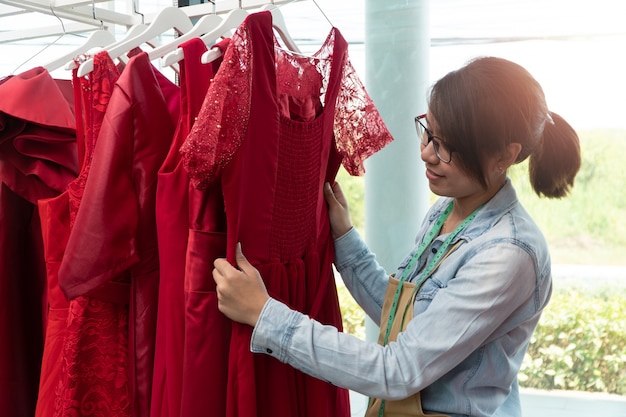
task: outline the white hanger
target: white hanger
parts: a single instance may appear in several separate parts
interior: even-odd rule
[[[44,65],[44,66],[50,73],[70,61],[74,63],[73,59],[79,55],[84,53],[95,47],[103,47],[115,41],[115,38],[113,34],[107,30],[99,29],[91,33],[91,34],[82,45],[70,52]]]
[[[134,25],[130,27],[121,39],[113,44],[107,45],[107,48],[112,48],[116,45],[118,45],[123,42],[125,42],[134,37],[138,36],[148,28],[148,25],[144,23],[140,23]]]
[[[201,40],[207,45],[213,45],[218,38],[224,35],[228,32],[237,28],[245,19],[248,15],[248,11],[238,8],[230,11],[225,17],[219,25],[209,32],[201,36]],[[183,59],[183,52],[180,48],[164,57],[161,65],[168,66]],[[201,62],[205,63],[211,62],[221,56],[221,52],[216,47],[202,54]],[[209,61],[204,62],[204,57],[208,55],[212,57]],[[217,53],[217,56],[213,57],[216,53]]]
[[[111,59],[116,59],[126,52],[131,50],[171,29],[174,29],[183,34],[189,31],[193,28],[193,24],[187,15],[180,8],[171,6],[163,9],[150,24],[147,28],[136,36],[107,49]],[[81,64],[78,69],[77,76],[81,77],[93,71],[93,58],[91,58]]]
[[[201,58],[201,63],[206,64],[210,63],[216,60],[222,56],[222,53],[220,49],[216,47],[214,47],[203,53],[202,57]]]
[[[245,9],[238,8],[230,11],[225,17],[221,24],[215,28],[210,32],[204,34],[201,38],[205,44],[210,45],[214,43],[217,39],[228,32],[237,28],[245,19],[248,15],[248,13]]]
[[[201,17],[193,27],[191,30],[178,37],[173,41],[158,47],[150,51],[148,54],[150,60],[165,56],[167,54],[177,49],[179,45],[189,40],[202,35],[210,31],[222,23],[222,18],[215,14],[210,14]]]
[[[201,37],[202,41],[207,45],[213,45],[218,38],[224,35],[228,32],[237,28],[245,19],[249,15],[246,10],[238,8],[230,11],[226,16],[221,24],[209,33],[207,33]],[[218,48],[212,48],[201,56],[201,63],[208,63],[213,61],[221,56],[221,53]],[[170,58],[172,60],[178,57],[178,56]]]
[[[140,35],[142,33],[147,29],[148,25],[142,23],[131,26],[121,40],[113,44],[107,46],[105,49],[110,49],[115,47],[121,43]],[[157,37],[152,40],[143,42],[153,47],[159,44],[158,43]],[[124,53],[117,58],[122,62],[127,63],[128,59]]]
[[[268,4],[263,6],[262,10],[269,10],[272,15],[272,21],[274,29],[276,30],[287,47],[289,49],[294,52],[299,53],[301,52],[299,48],[295,42],[291,37],[287,29],[286,23],[282,13],[278,7],[273,4]]]
[[[268,4],[263,7],[262,10],[270,11],[272,15],[272,23],[274,28],[279,34],[286,46],[293,52],[300,53],[300,50],[289,34],[285,22],[284,18],[279,8],[272,4]],[[217,48],[212,48],[204,53],[201,58],[201,62],[205,64],[212,62],[219,58],[221,55],[221,51]],[[238,26],[245,19],[244,15],[236,26]],[[210,41],[207,36],[205,43],[214,42],[214,40]],[[241,9],[234,9],[231,13],[236,11]],[[243,11],[247,14],[247,12]],[[204,36],[210,35],[208,34]]]
[[[146,29],[148,25],[142,24],[136,24],[129,29],[121,40],[117,41],[114,38],[110,41],[102,45],[95,45],[92,47],[102,47],[102,49],[106,49],[118,44],[128,39],[133,36],[135,36]],[[78,65],[73,59],[77,54],[72,57],[69,57],[66,61],[67,63],[65,67],[66,70],[71,70],[78,67]],[[79,53],[91,52],[88,49],[86,50]],[[68,59],[72,59],[68,63]],[[149,44],[151,42],[146,42]]]

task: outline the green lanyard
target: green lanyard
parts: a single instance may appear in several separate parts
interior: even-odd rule
[[[449,216],[453,208],[452,200],[441,214],[405,268],[399,281],[390,310],[383,346],[387,344],[393,321],[396,315],[398,302],[403,285],[417,261],[438,235],[446,220]],[[419,288],[432,272],[448,249],[451,243],[461,231],[465,229],[470,222],[471,222],[482,207],[481,205],[450,233],[434,257],[422,272],[416,283],[416,287]]]
[[[383,346],[387,344],[392,326],[393,321],[396,315],[399,299],[403,285],[417,261],[438,235],[445,222],[452,210],[453,206],[452,200],[441,214],[405,268],[399,281],[390,310]],[[432,260],[421,273],[416,283],[414,291],[415,293],[433,271],[446,253],[452,242],[459,233],[466,228],[468,224],[472,221],[484,204],[483,204],[472,213],[448,235]],[[386,401],[382,399],[379,411],[379,417],[383,417]]]

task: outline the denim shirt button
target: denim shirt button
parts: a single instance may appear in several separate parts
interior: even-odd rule
[[[432,249],[431,247],[431,252],[434,254],[438,253],[437,252],[437,248],[433,247]]]
[[[268,354],[272,354],[273,353],[272,349],[268,348],[267,347],[266,351]]]

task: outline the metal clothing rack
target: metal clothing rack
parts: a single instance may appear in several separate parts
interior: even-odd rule
[[[158,13],[142,14],[140,0],[0,0],[0,28],[3,20],[26,13],[41,13],[69,20],[63,29],[58,26],[19,29],[0,31],[0,43],[8,43],[20,40],[39,38],[67,33],[75,33],[86,32],[99,29],[108,29],[115,25],[121,25],[127,28],[140,23],[150,24]],[[280,5],[300,0],[213,0],[204,3],[179,7],[191,18],[195,18],[212,13],[223,14],[237,8],[250,9],[259,8],[268,4]],[[121,2],[125,4],[125,12],[116,11],[114,7]]]

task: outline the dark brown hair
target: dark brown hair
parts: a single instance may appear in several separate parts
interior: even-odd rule
[[[436,123],[436,133],[455,151],[453,158],[459,167],[487,187],[483,165],[485,157],[501,152],[511,143],[520,143],[522,148],[516,163],[521,162],[530,156],[529,167],[531,184],[537,194],[552,198],[565,197],[573,184],[581,162],[579,141],[576,132],[562,117],[548,110],[542,88],[529,72],[519,65],[505,59],[493,57],[484,57],[472,60],[467,65],[446,75],[434,84],[430,92],[429,110]]]

